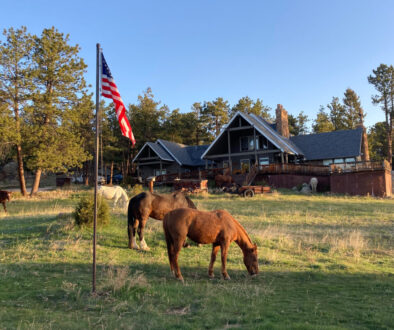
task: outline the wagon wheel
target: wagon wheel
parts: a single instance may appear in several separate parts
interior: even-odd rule
[[[254,192],[252,189],[247,189],[243,192],[243,196],[246,197],[253,197],[255,193]]]

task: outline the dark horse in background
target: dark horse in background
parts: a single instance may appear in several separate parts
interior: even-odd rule
[[[175,192],[170,194],[162,195],[148,192],[144,192],[135,196],[129,201],[128,210],[128,234],[129,240],[128,247],[131,248],[138,249],[139,248],[136,241],[135,236],[137,228],[141,247],[144,250],[150,250],[144,239],[144,228],[149,217],[159,220],[163,220],[164,216],[171,211],[178,208],[191,208],[196,209],[196,207],[189,197],[185,196],[182,192]]]
[[[5,213],[7,213],[6,202],[11,200],[11,196],[12,192],[8,191],[4,191],[0,190],[0,202],[1,204],[2,202]]]

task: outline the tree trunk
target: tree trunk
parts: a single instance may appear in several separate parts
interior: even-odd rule
[[[392,160],[393,156],[392,149],[393,125],[393,115],[394,114],[390,113],[389,118],[388,139],[388,160],[390,164],[391,170],[392,168]]]
[[[21,192],[23,196],[27,196],[26,184],[25,181],[23,164],[22,151],[20,144],[18,144],[17,147],[17,156],[18,170],[18,174]]]
[[[36,172],[34,182],[31,191],[30,196],[32,196],[37,192],[39,187],[40,181],[42,171],[39,167]]]
[[[114,162],[111,162],[110,172],[110,176],[109,185],[112,185],[113,177],[113,170]]]

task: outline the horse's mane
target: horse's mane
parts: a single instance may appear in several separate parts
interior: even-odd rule
[[[197,209],[197,208],[190,198],[189,197],[185,195],[186,196],[184,196],[188,204],[188,207],[193,209]]]
[[[253,245],[253,243],[250,238],[243,226],[233,217],[231,215],[230,213],[230,215],[232,219],[236,224],[237,226],[240,230],[247,238],[251,245]]]

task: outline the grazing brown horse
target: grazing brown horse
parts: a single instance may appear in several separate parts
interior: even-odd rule
[[[257,245],[253,244],[245,230],[238,221],[233,218],[230,213],[224,210],[218,210],[207,212],[183,208],[169,212],[164,218],[163,223],[171,271],[174,273],[175,277],[183,281],[183,278],[178,263],[178,255],[186,237],[198,243],[207,244],[212,243],[212,250],[211,259],[208,272],[209,277],[214,277],[213,268],[217,253],[220,247],[222,266],[221,271],[224,279],[229,280],[230,278],[226,270],[226,264],[228,249],[231,242],[235,241],[242,250],[244,257],[244,263],[250,275],[254,275],[258,273]]]
[[[196,209],[196,207],[189,197],[185,196],[182,192],[176,192],[165,195],[147,192],[143,192],[134,197],[129,201],[128,210],[128,232],[129,242],[128,247],[131,249],[139,249],[135,239],[135,233],[138,226],[138,233],[141,246],[141,249],[146,250],[150,250],[144,239],[144,228],[149,217],[159,220],[163,220],[164,217],[168,212],[177,208],[191,208]]]
[[[7,213],[6,204],[6,202],[11,200],[11,196],[12,192],[8,191],[1,191],[0,189],[0,202],[1,204],[2,202],[5,213]]]

